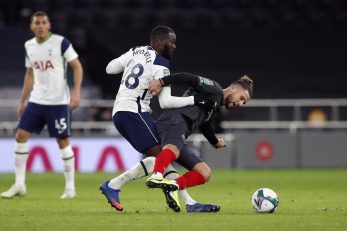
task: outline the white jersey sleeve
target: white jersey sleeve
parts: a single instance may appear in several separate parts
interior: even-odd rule
[[[162,90],[158,96],[159,104],[162,109],[166,109],[182,107],[187,106],[194,105],[194,96],[184,97],[180,97],[172,96],[171,93],[171,86],[167,86],[162,88]],[[157,79],[170,75],[170,70],[167,68],[163,66],[162,68],[158,70],[155,74],[154,79]]]
[[[76,51],[74,49],[72,45],[73,44],[70,44],[64,53],[63,56],[67,61],[68,62],[70,62],[78,57],[78,55]],[[63,44],[65,40],[64,38],[63,42]]]
[[[160,106],[162,109],[166,109],[182,107],[187,106],[194,105],[194,96],[182,97],[171,96],[171,88],[170,86],[166,86],[165,88],[164,86],[158,97],[159,102]]]
[[[162,78],[166,76],[170,75],[170,70],[168,68],[164,67],[163,67],[157,71],[154,76],[154,79],[157,79]]]
[[[131,57],[131,50],[129,50],[129,51],[125,53],[119,57],[109,62],[106,68],[106,73],[109,74],[116,74],[120,73],[124,71],[124,69],[129,61],[130,61]]]

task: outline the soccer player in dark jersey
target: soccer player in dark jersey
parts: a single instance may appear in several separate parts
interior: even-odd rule
[[[226,89],[222,89],[218,83],[212,80],[198,76],[186,73],[181,73],[165,77],[158,80],[151,81],[149,88],[150,93],[154,95],[158,94],[161,88],[172,83],[184,83],[193,86],[184,94],[189,95],[196,95],[203,94],[208,97],[208,100],[202,100],[200,104],[210,104],[215,105],[209,110],[196,105],[173,109],[166,110],[157,120],[157,128],[161,141],[162,151],[157,155],[152,176],[147,180],[146,185],[150,188],[162,188],[167,200],[168,206],[174,210],[179,212],[179,202],[176,200],[177,196],[172,196],[173,192],[205,183],[210,179],[211,173],[209,166],[198,157],[193,155],[185,161],[189,161],[191,166],[185,174],[173,180],[168,180],[163,178],[163,173],[168,165],[172,162],[180,158],[181,151],[188,137],[194,129],[199,128],[208,141],[216,148],[226,147],[224,139],[218,139],[213,130],[211,123],[214,117],[219,111],[221,106],[225,106],[227,110],[243,105],[250,100],[253,94],[253,81],[248,76],[244,76],[230,85]]]
[[[116,177],[101,184],[100,189],[103,194],[112,207],[119,211],[123,211],[123,207],[120,201],[119,194],[122,187],[126,184],[136,179],[152,174],[152,170],[154,165],[156,155],[161,151],[157,132],[155,122],[151,116],[150,101],[152,97],[147,88],[150,80],[155,79],[169,75],[170,59],[176,49],[176,34],[172,29],[166,26],[157,26],[151,31],[150,41],[151,45],[134,47],[119,57],[111,61],[106,68],[106,72],[110,74],[115,74],[123,72],[122,80],[116,98],[113,109],[113,120],[116,127],[120,134],[139,152],[148,156],[136,165]],[[204,98],[202,95],[197,96],[181,97],[171,96],[171,88],[168,86],[163,88],[158,98],[161,108],[175,108],[197,104]],[[186,190],[181,190],[179,193],[182,200],[186,206],[187,212],[217,212],[219,209],[219,205],[203,204],[197,202],[190,196]],[[166,179],[174,179],[179,176],[173,167],[169,166],[164,174]],[[181,151],[181,156],[185,156],[189,149],[185,148]]]

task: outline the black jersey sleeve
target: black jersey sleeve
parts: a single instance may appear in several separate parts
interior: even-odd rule
[[[209,143],[213,145],[213,146],[218,143],[218,138],[217,138],[210,122],[206,122],[208,123],[203,123],[205,124],[200,125],[200,130],[201,132],[209,142]]]
[[[222,89],[218,83],[210,79],[188,73],[182,72],[184,73],[178,73],[167,76],[162,78],[162,83],[166,86],[170,84],[186,84],[192,87],[198,91],[206,95],[219,95],[223,94],[223,90]]]

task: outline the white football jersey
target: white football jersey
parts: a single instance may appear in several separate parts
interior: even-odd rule
[[[123,70],[123,74],[119,90],[114,103],[113,111],[113,115],[118,111],[128,111],[137,113],[140,112],[151,112],[149,105],[152,97],[148,90],[149,80],[158,79],[165,76],[170,75],[169,66],[169,61],[156,52],[151,46],[139,46],[131,49],[118,58],[110,62],[110,64],[116,61],[121,66],[113,69],[116,71],[109,71],[117,74]]]
[[[30,102],[46,105],[70,104],[70,97],[69,88],[67,84],[66,75],[67,63],[78,57],[78,55],[68,40],[62,36],[53,33],[44,43],[38,43],[35,37],[25,42],[25,49],[26,53],[25,62],[25,67],[33,69],[34,83],[30,96],[29,101]]]

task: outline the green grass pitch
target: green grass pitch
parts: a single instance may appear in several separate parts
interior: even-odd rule
[[[19,197],[12,199],[0,199],[0,230],[23,230],[27,231],[36,230],[62,231],[75,230],[83,231],[92,230],[102,231],[111,230],[115,231],[136,230],[174,230],[214,231],[225,230],[260,230],[264,231],[279,230],[325,230],[347,230],[347,169],[322,170],[318,169],[304,170],[274,170],[214,170],[211,182],[188,190],[197,201],[221,204],[221,212],[213,214],[194,214],[186,213],[184,208],[181,213],[175,213],[168,210],[163,196],[160,190],[155,189],[151,190],[147,189],[143,179],[130,184],[123,188],[120,197],[125,211],[117,212],[106,203],[106,199],[100,194],[98,187],[101,182],[117,175],[100,173],[92,174],[77,174],[76,179],[78,197],[73,200],[63,201],[59,199],[64,187],[64,182],[62,174],[47,173],[43,174],[27,174],[27,180],[28,194],[24,197]],[[278,193],[280,202],[278,210],[273,214],[257,214],[252,211],[250,199],[254,191],[261,187],[269,187]],[[6,190],[13,182],[14,174],[0,174],[0,191]]]

